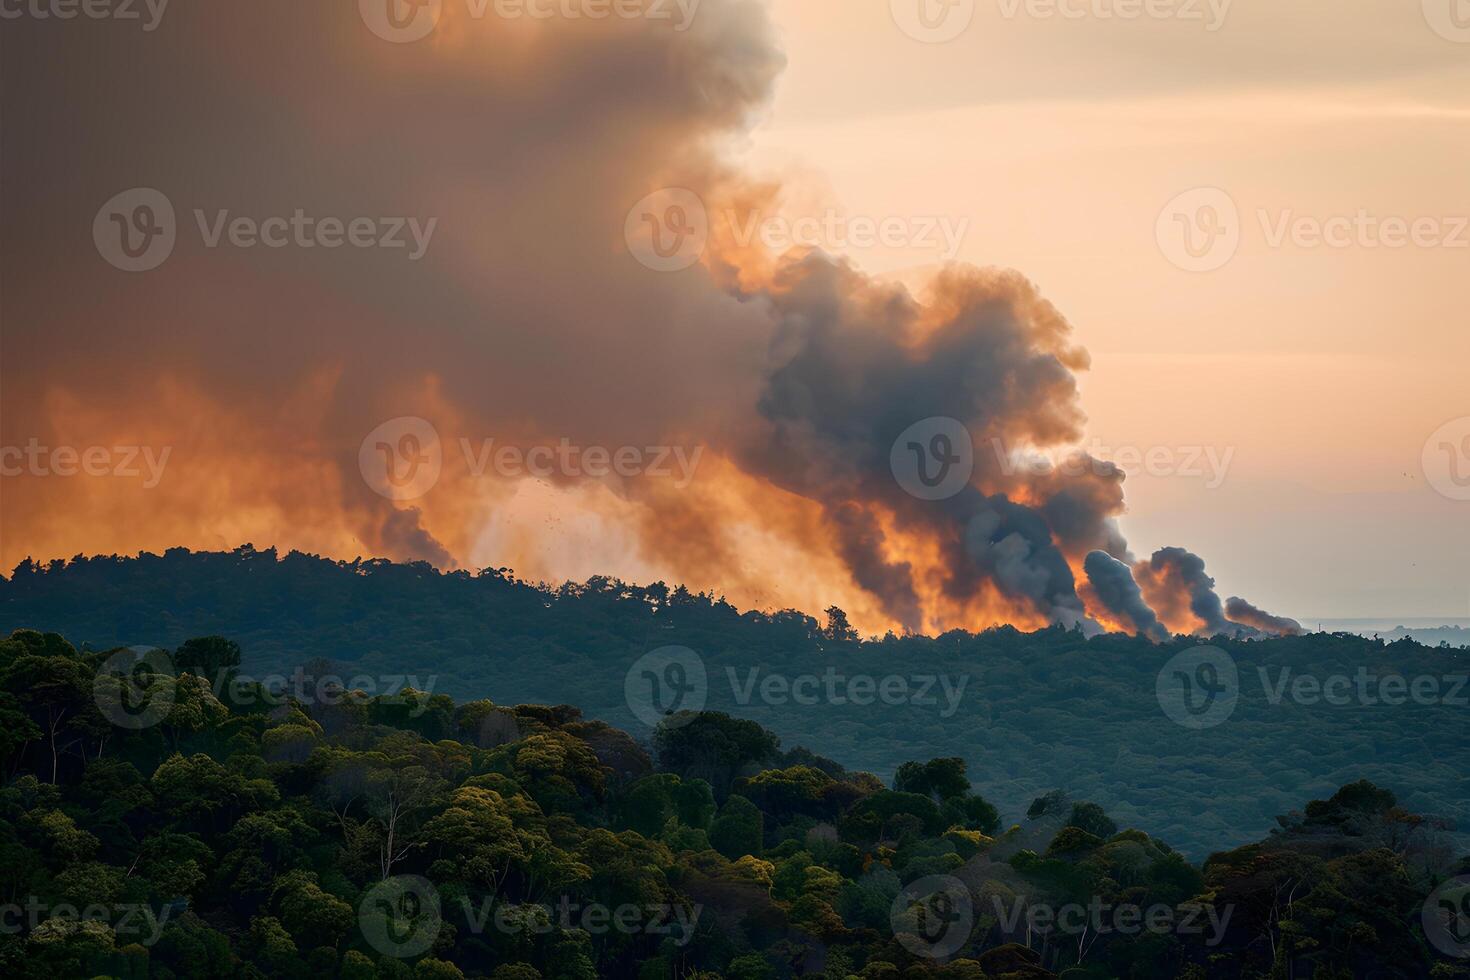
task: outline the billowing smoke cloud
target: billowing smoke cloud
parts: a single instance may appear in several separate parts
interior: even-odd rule
[[[1214,588],[1215,580],[1206,573],[1203,559],[1181,547],[1166,547],[1156,551],[1150,558],[1138,565],[1135,571],[1143,593],[1162,620],[1172,627],[1188,613],[1199,623],[1195,629],[1178,630],[1209,635],[1227,631],[1228,625],[1220,598]]]
[[[1086,354],[1071,345],[1068,325],[1030,283],[1017,274],[954,268],[936,279],[927,303],[918,303],[901,287],[882,285],[817,252],[783,262],[763,295],[778,319],[773,349],[782,358],[768,374],[759,403],[760,418],[741,451],[742,464],[784,489],[821,504],[828,524],[860,585],[880,598],[884,611],[907,627],[923,627],[917,595],[936,588],[944,603],[960,608],[980,606],[1072,625],[1088,620],[1066,556],[1099,546],[1123,547],[1111,517],[1121,509],[1121,473],[1100,466],[1100,474],[1061,480],[1006,472],[1005,460],[985,450],[991,440],[1046,447],[1080,439],[1083,419],[1072,370],[1086,366]],[[895,441],[907,428],[922,419],[953,419],[962,423],[974,445],[972,482],[940,502],[918,498],[895,477],[891,456]],[[888,540],[914,533],[937,548],[938,558],[926,574]]]
[[[23,557],[169,546],[232,547],[247,539],[335,554],[420,558],[439,563],[540,565],[537,546],[498,556],[479,549],[487,514],[521,493],[514,481],[472,478],[458,440],[637,447],[697,445],[729,426],[732,406],[753,405],[771,323],[763,311],[714,287],[701,268],[670,276],[642,268],[628,255],[622,232],[631,205],[661,183],[716,189],[726,181],[710,147],[762,108],[783,63],[762,8],[750,2],[703,3],[688,31],[654,18],[505,19],[446,2],[437,30],[416,43],[390,44],[367,28],[357,5],[264,0],[247,4],[175,4],[151,34],[108,23],[7,20],[0,78],[38,93],[7,113],[0,167],[5,172],[3,445],[169,448],[164,480],[7,478],[0,555],[8,566]],[[358,445],[377,425],[402,415],[431,419],[443,440],[444,472],[431,494],[395,503],[371,491],[358,472]],[[158,189],[176,212],[177,241],[166,263],[132,274],[110,267],[93,244],[93,219],[106,200],[135,186]],[[373,222],[372,247],[235,244],[229,223],[297,217]],[[424,255],[375,244],[391,232],[411,243],[405,219],[437,223]]]
[[[1231,621],[1251,627],[1264,633],[1279,635],[1297,635],[1303,632],[1301,624],[1294,619],[1273,615],[1258,608],[1242,598],[1230,597],[1226,602],[1226,614]]]
[[[1100,603],[1134,632],[1158,641],[1166,640],[1170,633],[1159,621],[1155,613],[1144,600],[1129,565],[1101,551],[1092,551],[1086,557],[1084,567],[1088,579]]]
[[[414,44],[390,44],[365,27],[356,4],[175,4],[155,32],[14,20],[0,37],[0,82],[38,94],[9,106],[0,157],[7,228],[0,265],[6,299],[0,446],[147,447],[171,452],[163,479],[6,477],[0,562],[171,546],[232,547],[247,541],[350,558],[362,554],[454,565],[509,565],[530,578],[608,573],[721,590],[741,605],[819,609],[835,601],[865,630],[1115,623],[1155,636],[1160,624],[1210,629],[1227,622],[1201,562],[1174,548],[1141,565],[1137,585],[1119,575],[1133,559],[1115,521],[1123,511],[1123,473],[1096,459],[1076,474],[1014,465],[1016,456],[1077,446],[1085,431],[1075,375],[1090,363],[1063,316],[1019,273],[949,267],[919,296],[817,252],[771,255],[713,230],[701,262],[680,272],[655,272],[630,256],[624,233],[633,205],[661,186],[692,189],[715,215],[728,207],[771,206],[781,185],[746,178],[724,152],[766,105],[783,61],[762,6],[740,0],[704,0],[687,30],[650,18],[506,20],[447,3],[435,32]],[[159,189],[177,212],[177,243],[163,266],[137,274],[110,267],[92,243],[93,220],[104,201],[135,186]],[[562,444],[705,453],[686,487],[647,469],[626,473],[563,468],[535,479],[485,467],[500,449]],[[438,475],[420,496],[387,500],[359,473],[359,449],[369,432],[400,416],[430,420]],[[409,217],[436,230],[416,260],[409,248],[244,244],[212,230],[299,214],[314,221],[368,219],[378,234]],[[956,420],[958,439],[921,445],[973,448],[964,485],[931,498],[896,477],[892,455],[902,433],[926,419]]]
[[[1207,636],[1224,634],[1245,638],[1259,637],[1264,634],[1289,632],[1288,624],[1300,631],[1299,623],[1265,613],[1239,598],[1231,598],[1228,611],[1215,590],[1215,580],[1206,573],[1203,559],[1183,548],[1167,547],[1158,550],[1148,559],[1135,566],[1134,571],[1144,597],[1163,623],[1171,630]]]

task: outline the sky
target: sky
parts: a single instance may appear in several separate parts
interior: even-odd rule
[[[1081,378],[1090,436],[1108,448],[1213,447],[1227,468],[1164,466],[1129,474],[1124,529],[1144,549],[1187,538],[1221,580],[1301,616],[1470,616],[1470,507],[1431,490],[1420,458],[1430,433],[1470,412],[1469,233],[1450,234],[1470,205],[1470,30],[1441,37],[1433,0],[1387,4],[1370,0],[1161,4],[1170,17],[1126,19],[1127,3],[1013,4],[986,0],[953,8],[955,39],[929,44],[904,33],[902,4],[775,0],[772,8],[789,61],[770,112],[743,149],[756,166],[805,177],[810,211],[886,217],[943,216],[968,224],[956,257],[974,264],[1012,266],[1035,280],[1070,319],[1094,364]],[[1159,215],[1172,199],[1197,187],[1225,190],[1239,212],[1241,237],[1233,257],[1210,272],[1187,271],[1171,262],[1155,234]],[[1370,232],[1340,248],[1280,238],[1281,221],[1355,218],[1362,212],[1375,219],[1443,219],[1434,246],[1387,248]],[[867,268],[897,275],[943,258],[943,239],[935,247],[847,248]]]
[[[845,609],[864,632],[1057,622],[1126,629],[1207,629],[1229,596],[1296,619],[1470,616],[1470,340],[1464,304],[1470,237],[1470,25],[1464,0],[1276,3],[1214,0],[645,0],[615,17],[583,0],[536,6],[456,0],[319,5],[263,0],[249,5],[147,5],[139,19],[47,16],[44,2],[19,8],[0,34],[0,82],[11,92],[0,126],[0,562],[246,544],[473,568],[503,565],[550,583],[602,574],[715,590],[743,608]],[[972,454],[957,484],[927,483],[927,466],[962,441]],[[1085,464],[1077,474],[1016,466],[1037,459]]]

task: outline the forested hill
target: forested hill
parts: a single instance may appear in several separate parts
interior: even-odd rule
[[[300,666],[471,699],[491,697],[498,703],[568,703],[646,739],[652,723],[641,691],[666,679],[702,696],[703,706],[757,720],[784,740],[888,780],[905,760],[962,756],[977,790],[1013,819],[1036,797],[1056,788],[1101,804],[1120,822],[1164,837],[1192,858],[1258,838],[1304,799],[1328,796],[1339,786],[1365,778],[1394,791],[1404,806],[1470,827],[1470,727],[1465,652],[1330,633],[1246,643],[1214,638],[1235,689],[1201,717],[1166,713],[1163,688],[1169,683],[1220,683],[1220,664],[1171,661],[1202,641],[1184,636],[1162,645],[1117,635],[1090,638],[1055,628],[1025,635],[1013,629],[859,641],[836,610],[822,623],[797,612],[742,612],[715,598],[657,584],[639,588],[603,578],[551,590],[518,581],[506,570],[440,573],[423,564],[343,563],[245,548],[234,552],[81,559],[44,566],[24,564],[0,584],[0,629],[50,629],[97,650],[123,645],[174,647],[189,637],[218,633],[239,641],[248,676],[287,675]],[[685,647],[672,662],[659,650]]]
[[[20,630],[0,642],[0,914],[0,975],[27,980],[74,977],[327,980],[788,980],[1108,980],[1112,978],[1470,978],[1470,862],[1429,818],[1405,809],[1391,791],[1360,780],[1286,815],[1263,840],[1192,864],[1160,837],[1121,826],[1098,804],[1053,792],[1034,799],[1012,824],[972,788],[963,759],[907,760],[888,783],[797,749],[751,721],[712,711],[678,711],[661,719],[646,746],[568,705],[508,705],[406,691],[372,695],[323,682],[280,698],[239,673],[239,648],[225,637],[197,637],[170,651],[79,651],[59,635]]]

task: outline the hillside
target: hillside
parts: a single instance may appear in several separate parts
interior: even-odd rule
[[[798,975],[850,980],[1084,980],[1114,977],[1465,977],[1460,927],[1439,912],[1464,907],[1470,860],[1452,850],[1433,822],[1405,809],[1391,792],[1360,780],[1308,804],[1260,841],[1192,865],[1164,839],[1119,825],[1100,805],[1056,793],[1036,798],[1012,826],[971,789],[962,759],[908,760],[888,783],[795,749],[753,722],[714,712],[675,712],[658,725],[648,754],[627,735],[565,706],[497,704],[409,692],[375,696],[325,685],[281,701],[239,675],[239,647],[223,637],[197,638],[169,651],[80,653],[60,636],[19,630],[0,644],[0,759],[8,776],[0,793],[0,862],[7,891],[0,968],[10,977],[340,977],[349,980],[595,980],[775,980]],[[217,698],[204,677],[225,678]]]
[[[506,570],[442,574],[423,564],[346,563],[243,549],[235,552],[85,559],[42,567],[23,565],[0,587],[0,630],[31,627],[57,631],[94,649],[136,644],[173,648],[190,636],[221,633],[240,641],[245,673],[261,678],[316,661],[313,671],[402,683],[465,700],[491,696],[499,703],[570,703],[647,741],[651,725],[629,707],[627,683],[641,657],[672,644],[694,650],[707,679],[703,706],[758,721],[783,739],[888,781],[907,760],[962,756],[976,789],[1012,821],[1038,796],[1055,788],[1101,804],[1120,822],[1163,837],[1193,859],[1258,838],[1301,802],[1363,778],[1392,790],[1407,807],[1470,827],[1470,720],[1466,652],[1338,634],[1315,634],[1247,643],[1215,639],[1239,669],[1239,697],[1227,721],[1199,730],[1179,726],[1162,711],[1157,688],[1160,671],[1173,655],[1201,642],[1184,636],[1162,645],[1119,635],[1090,638],[1056,629],[1027,634],[1009,630],[858,641],[837,617],[824,624],[798,613],[741,612],[715,598],[657,585],[637,587],[602,579],[552,590],[517,581]],[[1378,697],[1378,685],[1393,677],[1433,680],[1433,697]],[[904,679],[899,697],[851,697],[861,679]],[[1346,704],[1311,692],[1334,678],[1349,680]]]

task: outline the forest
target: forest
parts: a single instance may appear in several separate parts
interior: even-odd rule
[[[0,636],[21,627],[55,631],[87,651],[137,645],[173,649],[193,636],[226,635],[242,647],[241,675],[258,680],[287,678],[307,664],[319,675],[414,686],[464,702],[569,704],[646,742],[652,727],[630,709],[625,683],[643,656],[674,644],[695,653],[708,678],[704,707],[755,721],[792,744],[814,747],[844,766],[890,781],[905,761],[949,757],[965,759],[972,784],[1009,821],[1022,817],[1032,800],[1058,789],[1103,806],[1120,823],[1163,838],[1193,861],[1259,839],[1276,827],[1276,817],[1364,778],[1393,791],[1405,807],[1461,828],[1470,827],[1470,666],[1466,650],[1324,632],[1250,642],[1209,638],[1238,665],[1239,697],[1227,721],[1201,730],[1178,726],[1161,711],[1156,682],[1169,660],[1203,639],[1183,636],[1161,644],[1119,634],[1088,637],[1062,629],[859,638],[836,608],[820,620],[796,611],[740,611],[718,597],[660,583],[636,586],[605,578],[554,586],[519,581],[508,569],[441,572],[424,563],[347,562],[246,547],[228,553],[186,551],[22,564],[0,582]],[[900,681],[912,697],[867,706],[828,696],[829,670],[848,680]],[[1364,671],[1372,678],[1428,680],[1437,696],[1385,703],[1355,682]],[[1312,685],[1350,678],[1349,703],[1298,694]],[[800,681],[814,676],[821,682],[815,703],[802,703]]]
[[[960,757],[905,760],[886,781],[795,746],[755,722],[718,711],[671,712],[642,740],[568,706],[455,699],[406,687],[374,696],[318,678],[283,695],[241,675],[242,647],[220,635],[192,638],[171,649],[79,650],[58,634],[19,629],[0,643],[0,881],[0,970],[12,977],[256,977],[773,980],[777,978],[1470,977],[1470,862],[1440,822],[1403,808],[1392,791],[1360,779],[1280,816],[1271,833],[1193,863],[1158,836],[1121,825],[1098,803],[1056,790],[1034,798],[1016,821],[1003,821]]]

